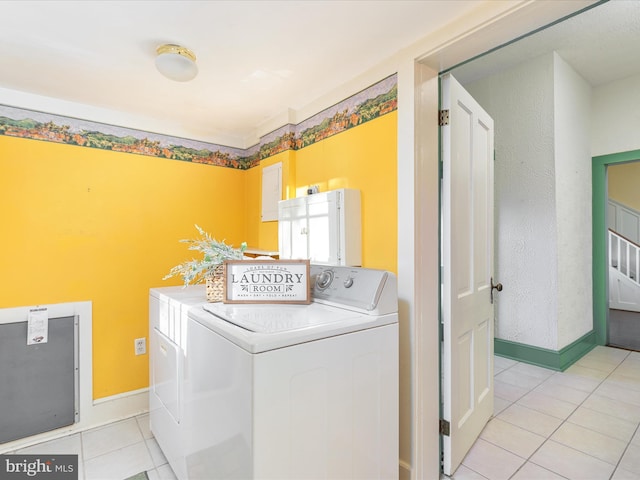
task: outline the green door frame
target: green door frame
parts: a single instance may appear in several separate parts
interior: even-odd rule
[[[606,345],[608,341],[608,331],[607,327],[608,319],[608,279],[607,256],[607,223],[606,219],[608,195],[607,176],[607,169],[608,165],[620,164],[640,160],[640,150],[624,152],[593,157],[592,162],[592,200],[593,270],[593,328],[596,335],[596,345]]]

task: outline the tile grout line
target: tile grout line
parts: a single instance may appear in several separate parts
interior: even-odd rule
[[[148,472],[152,470],[156,471],[157,473],[157,468],[159,468],[155,465],[155,461],[152,453],[147,442],[148,439],[146,438],[138,420],[138,416],[136,416],[135,419],[138,427],[142,436],[145,447],[150,458],[151,459],[153,468],[150,470],[145,470],[146,475],[147,473],[147,478],[149,477]]]
[[[501,446],[494,443],[485,439],[481,439],[484,441],[506,452],[514,455],[525,460],[525,462],[508,478],[512,478],[528,461],[528,458],[521,457],[521,456],[507,450]],[[510,405],[501,410],[504,411],[512,406],[521,399],[547,380],[545,379],[537,385],[523,394],[513,401],[499,397],[506,401],[510,402]],[[515,362],[515,363],[497,373],[494,373],[494,382],[497,375],[506,371],[524,362]],[[473,469],[468,466],[461,463],[466,468],[472,471],[480,476],[489,480],[494,480],[485,476]],[[519,426],[505,420],[500,420],[530,433],[534,433]],[[492,415],[490,421],[495,418],[497,418],[497,415]],[[476,441],[480,440],[480,436]],[[495,392],[494,394],[494,400],[495,398]]]
[[[511,401],[502,397],[498,397],[510,403],[510,405],[501,410],[504,411],[509,408],[513,405],[519,400],[532,391],[530,390],[520,396],[515,400]],[[495,377],[500,374],[509,370],[522,362],[515,361],[513,364],[505,368],[501,369],[501,371],[496,373],[494,371],[494,383],[495,381]],[[484,441],[500,449],[517,456],[520,458],[524,458],[505,449],[501,446],[489,441],[485,439],[481,439]],[[483,475],[470,467],[461,463],[466,468],[472,471],[480,476],[489,480],[494,480],[489,478],[488,478]],[[518,472],[527,461],[525,458],[525,463],[518,468],[514,474]],[[495,418],[497,418],[497,415],[492,415],[490,421]],[[504,421],[519,428],[523,428],[508,422]],[[476,441],[480,440],[480,436]],[[495,392],[494,394],[494,401],[495,399]],[[524,429],[522,430],[529,431]]]
[[[621,462],[631,445],[633,440],[640,430],[640,423],[639,423],[631,436],[629,441],[625,447],[620,457],[617,462],[614,470],[609,478],[611,480],[615,474],[619,467]],[[611,374],[613,374],[620,366],[626,360],[632,355],[630,350],[625,357],[620,363],[614,370]]]
[[[575,407],[567,417],[561,420],[560,424],[550,433],[535,451],[530,454],[527,458],[521,457],[521,456],[509,451],[498,445],[485,439],[482,439],[498,448],[499,448],[520,458],[524,458],[524,463],[508,478],[512,478],[528,463],[530,463],[546,470],[548,470],[547,468],[530,461],[531,458],[539,451],[542,446],[546,444],[557,431],[566,423],[572,423],[567,421],[577,410],[579,408],[586,402],[607,379],[612,375],[629,356],[628,352],[620,361],[618,361],[614,368],[610,371],[607,374],[588,394],[580,403],[575,406]],[[535,386],[519,397],[515,400],[511,402],[509,406],[501,410],[504,411],[512,406],[518,402],[527,395],[535,390],[557,373],[557,372],[547,377]],[[598,458],[591,455],[587,453],[567,445],[565,445],[566,447],[600,461],[604,461]],[[512,365],[508,367],[501,370],[501,371],[494,375],[494,380],[497,375],[511,369],[516,366],[524,362],[517,362]],[[531,433],[535,433],[523,428],[523,427],[516,425],[506,420],[501,420],[515,426]],[[632,441],[628,441],[624,451],[628,448],[631,442]],[[618,465],[624,454],[624,452],[618,460]],[[617,464],[616,464],[612,473],[613,474],[617,468]],[[480,474],[467,466],[465,466],[476,473]],[[558,472],[552,472],[555,474],[561,476]],[[556,400],[561,400],[554,397],[550,397]],[[492,419],[498,417],[496,416],[492,416]],[[529,408],[522,405],[520,405],[524,408]],[[534,409],[529,409],[537,412],[539,412]],[[601,433],[594,430],[591,430],[597,433]],[[508,402],[510,400],[502,398]],[[588,366],[583,368],[589,368]],[[530,375],[532,378],[536,378]],[[544,413],[543,411],[538,413]],[[548,415],[552,417],[554,415]],[[590,369],[593,370],[598,370],[596,369]],[[633,439],[633,436],[630,438]]]
[[[80,446],[80,456],[82,464],[82,480],[86,480],[86,468],[85,464],[84,447],[84,437],[83,433],[85,432],[80,432],[79,436]]]
[[[526,459],[524,464],[510,477],[511,480],[526,463],[530,462],[531,457],[532,457],[549,441],[550,441],[553,434],[557,432],[568,420],[575,411],[583,405],[596,391],[615,371],[624,361],[628,357],[628,353],[610,372],[605,376],[589,394],[581,403],[577,405],[575,409],[564,419],[562,421],[554,431],[548,435],[544,442]],[[600,461],[603,461],[604,463],[608,463],[582,451],[567,445],[561,444],[566,447],[583,454]],[[614,467],[613,471],[609,477],[609,480],[614,475],[618,465],[620,461],[624,455],[624,451],[618,460],[618,463]],[[537,464],[531,461],[531,463],[541,468],[548,470],[547,468]],[[625,453],[631,442],[633,435],[625,448]],[[567,478],[557,472],[553,471],[553,473],[559,476]],[[594,430],[591,430],[597,433],[601,433]],[[583,368],[589,368],[588,366]],[[636,431],[639,429],[636,427]],[[598,370],[596,369],[590,369],[593,370]],[[560,372],[563,373],[565,372]],[[585,428],[587,427],[582,427]],[[590,430],[592,429],[587,429]],[[534,433],[536,432],[531,432]],[[613,464],[608,464],[611,465]]]
[[[530,461],[531,457],[541,448],[550,438],[564,423],[567,419],[564,419],[553,432],[546,436],[545,440],[527,457],[523,459],[525,460],[508,479],[512,479],[527,463],[532,463],[532,464],[544,469],[550,471],[555,474],[566,479],[567,478],[557,472],[552,471],[547,468]],[[523,398],[527,395],[531,393],[541,385],[547,381],[553,376],[555,375],[555,372],[549,376],[541,382],[524,394],[514,401],[510,406],[514,405]],[[536,433],[514,424],[506,420],[502,420],[526,431],[533,434],[537,434]],[[572,411],[569,416],[575,412],[582,404],[578,404]],[[539,413],[543,413],[533,409],[529,409]],[[561,400],[554,397],[550,397],[556,400]],[[521,405],[524,408],[528,408],[527,406]],[[587,396],[583,402],[586,401]]]
[[[620,457],[617,462],[614,470],[609,478],[609,480],[611,480],[613,476],[618,469],[620,465],[621,461],[627,452],[627,451],[630,447],[634,437],[637,435],[640,430],[640,423],[636,428],[632,436],[631,435],[631,439],[627,444]]]

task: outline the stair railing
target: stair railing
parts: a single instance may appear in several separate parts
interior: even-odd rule
[[[638,273],[640,270],[640,245],[639,245],[610,229],[609,230],[609,265],[617,270],[635,283],[640,285],[640,281]]]

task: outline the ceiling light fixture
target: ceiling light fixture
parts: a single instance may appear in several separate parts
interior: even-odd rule
[[[187,48],[178,45],[170,44],[167,44],[157,47],[156,67],[164,76],[172,80],[182,82],[190,81],[197,75],[198,71],[195,54]]]

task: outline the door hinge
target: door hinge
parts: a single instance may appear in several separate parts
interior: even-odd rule
[[[439,423],[439,431],[440,435],[449,436],[450,436],[450,422],[440,418]]]
[[[449,125],[449,111],[448,109],[446,110],[439,110],[439,126],[444,126]]]

